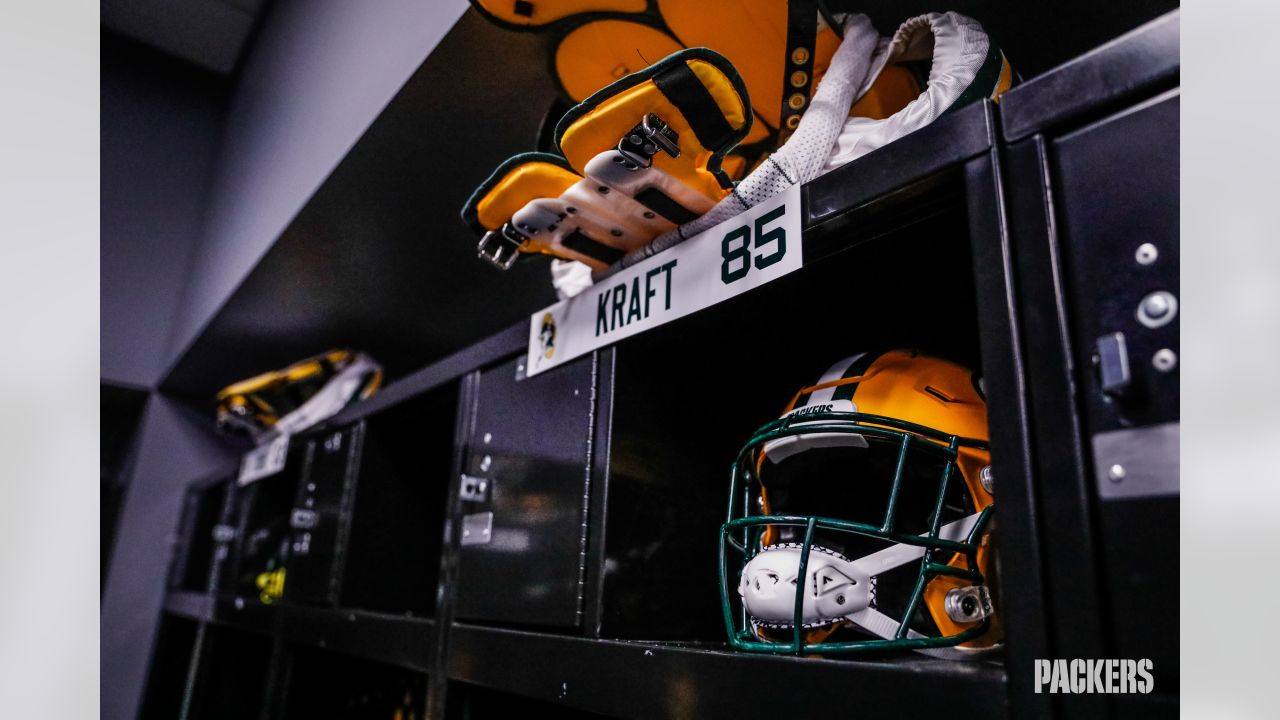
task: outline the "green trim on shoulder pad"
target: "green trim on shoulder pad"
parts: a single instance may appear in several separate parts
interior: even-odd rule
[[[528,152],[515,155],[502,162],[473,192],[465,203],[460,213],[461,218],[474,233],[482,237],[488,230],[479,223],[477,207],[479,202],[503,179],[518,166],[533,162],[545,162],[576,173],[565,158],[558,154],[539,152]]]
[[[994,91],[999,81],[1004,59],[1003,55],[997,46],[988,38],[989,45],[986,57],[971,83],[953,103],[943,111],[944,115],[974,102],[989,98]]]

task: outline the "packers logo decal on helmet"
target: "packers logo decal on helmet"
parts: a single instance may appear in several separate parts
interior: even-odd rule
[[[781,653],[837,653],[900,648],[955,659],[978,657],[1002,640],[989,583],[992,497],[985,400],[972,372],[954,363],[908,351],[858,354],[835,364],[819,381],[800,390],[780,418],[759,428],[741,451],[732,469],[729,515],[720,532],[721,607],[732,647],[745,650]]]

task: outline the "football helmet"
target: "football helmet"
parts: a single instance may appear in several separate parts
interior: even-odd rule
[[[748,651],[833,654],[898,647],[954,659],[979,657],[1000,643],[1002,634],[992,601],[990,529],[993,500],[985,399],[977,375],[954,363],[908,350],[857,354],[833,365],[816,383],[800,389],[780,418],[759,428],[739,453],[732,470],[728,516],[720,531],[720,590],[725,623],[732,647]]]

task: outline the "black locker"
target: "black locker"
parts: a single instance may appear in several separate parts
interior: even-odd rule
[[[212,482],[194,484],[185,492],[177,539],[169,573],[168,587],[175,590],[201,592],[207,590],[215,563],[215,549],[218,545],[216,538],[222,535],[219,526],[225,512],[231,478],[220,478]]]
[[[1062,227],[1064,275],[1087,454],[1086,473],[1091,479],[1097,513],[1104,614],[1110,651],[1115,657],[1152,659],[1159,694],[1177,694],[1178,672],[1177,602],[1179,489],[1179,298],[1178,156],[1179,92],[1174,90],[1053,141],[1052,149],[1061,195],[1055,210]]]
[[[582,611],[596,362],[595,355],[590,355],[528,379],[517,379],[525,360],[521,357],[480,372],[470,436],[466,446],[458,492],[462,510],[456,614],[458,618],[568,628],[580,625]]]
[[[306,436],[291,438],[284,468],[279,472],[244,485],[232,480],[223,522],[215,531],[215,562],[213,589],[217,592],[253,598],[267,597],[266,589],[258,587],[258,577],[269,569],[287,568],[291,536],[290,519],[294,499],[300,479],[307,475],[314,448]]]
[[[1045,657],[1068,659],[1149,659],[1155,687],[1149,694],[1039,696],[1065,717],[1146,717],[1176,715],[1179,682],[1178,631],[1179,226],[1179,112],[1178,15],[1173,12],[1011,93],[1002,102],[1003,170],[1022,344],[1025,349],[1035,499],[1043,546]],[[1029,675],[1030,668],[1012,667],[1010,676]]]
[[[456,386],[452,384],[388,411],[350,423],[337,423],[309,432],[314,449],[306,473],[299,479],[289,518],[291,529],[289,568],[284,595],[290,602],[429,616],[436,600],[434,596],[449,471],[452,460],[452,428],[457,406]]]
[[[363,425],[325,432],[318,435],[308,474],[299,480],[296,500],[290,515],[291,536],[288,578],[285,588],[285,595],[290,601],[332,605],[338,602],[338,592],[350,523],[349,518],[355,482],[352,459],[357,456]]]

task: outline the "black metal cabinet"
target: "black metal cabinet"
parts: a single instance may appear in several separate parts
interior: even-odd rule
[[[1081,82],[1039,80],[1005,98],[1003,172],[1030,402],[1034,497],[1039,507],[1045,587],[1046,658],[1149,658],[1155,683],[1150,695],[1056,697],[1054,703],[1066,717],[1136,717],[1175,713],[1178,690],[1178,595],[1168,589],[1178,576],[1178,271],[1178,112],[1177,13],[1137,30],[1127,40],[1089,54],[1055,73]],[[1103,78],[1079,93],[1086,77]],[[1010,668],[1012,676],[1030,669]]]
[[[299,479],[290,515],[291,537],[286,599],[293,602],[423,616],[432,615],[452,452],[452,428],[457,406],[456,384],[450,383],[387,411],[343,424],[336,423],[311,433],[313,450],[306,474]]]
[[[568,628],[580,626],[582,617],[587,520],[597,359],[591,355],[531,378],[521,380],[524,358],[514,359],[481,371],[477,377],[470,434],[466,442],[458,493],[461,526],[456,603],[456,617],[513,624]]]
[[[221,555],[225,557],[226,531],[221,524],[226,513],[227,498],[233,478],[218,477],[208,481],[199,481],[190,485],[185,494],[172,561],[170,566],[168,586],[171,590],[202,592],[208,590],[212,572],[216,565],[215,548],[222,547]]]
[[[215,551],[210,584],[210,591],[253,597],[273,595],[265,585],[268,573],[287,569],[291,536],[290,518],[299,480],[307,475],[314,447],[306,436],[291,439],[284,467],[280,472],[243,485],[231,479],[222,521],[214,531]]]
[[[350,520],[356,476],[353,468],[364,425],[358,424],[349,428],[324,432],[317,439],[308,474],[300,479],[295,502],[290,514],[291,537],[288,579],[285,588],[285,597],[294,602],[336,605],[350,529]]]
[[[1179,286],[1178,165],[1179,93],[1173,90],[1053,141],[1052,152],[1061,201],[1056,207],[1062,238],[1063,270],[1085,449],[1083,472],[1096,516],[1101,604],[1109,656],[1151,659],[1160,696],[1177,696],[1178,682],[1178,595],[1169,586],[1178,575],[1179,459]]]
[[[1179,251],[1179,157],[1175,150],[1179,137],[1179,91],[1171,90],[1136,106],[1053,140],[1051,150],[1059,200],[1055,207],[1062,240],[1065,291],[1070,299],[1074,359],[1077,367],[1095,370],[1081,373],[1084,420],[1090,437],[1117,430],[1175,423],[1179,420],[1178,319]],[[1119,497],[1142,490],[1115,480],[1098,486],[1100,496]]]

